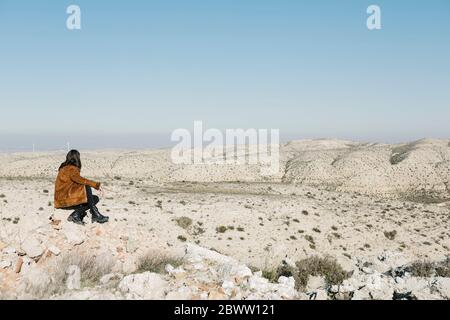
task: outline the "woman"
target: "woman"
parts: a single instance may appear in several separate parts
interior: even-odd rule
[[[68,220],[77,224],[84,225],[83,218],[87,215],[86,211],[89,210],[92,216],[92,222],[103,223],[107,222],[109,218],[101,214],[96,206],[99,201],[99,197],[92,194],[92,188],[96,189],[103,193],[100,182],[91,181],[80,176],[81,166],[80,153],[76,150],[71,150],[67,155],[65,162],[61,164],[55,184],[55,197],[54,206],[58,209],[70,209],[75,211],[68,217]]]

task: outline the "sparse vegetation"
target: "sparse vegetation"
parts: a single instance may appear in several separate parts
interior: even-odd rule
[[[433,277],[431,276],[445,277],[450,278],[450,256],[443,261],[437,262],[417,261],[411,264],[408,270],[413,276],[420,277]]]
[[[49,282],[43,281],[34,282],[27,278],[26,277],[25,282],[27,292],[31,293],[35,298],[47,298],[55,294],[63,293],[66,289],[66,283],[67,276],[66,272],[69,267],[74,265],[79,267],[81,272],[81,287],[90,287],[96,285],[102,276],[111,273],[113,265],[113,260],[104,256],[98,256],[86,254],[77,251],[61,257],[57,260],[46,266],[51,272],[52,276],[49,280]]]
[[[349,274],[343,270],[343,269],[337,262],[337,261],[329,257],[321,258],[316,256],[301,260],[296,262],[297,272],[294,276],[296,283],[297,288],[300,289],[306,287],[310,275],[311,276],[323,276],[325,280],[328,285],[338,285],[342,283],[346,279],[349,277]]]
[[[450,278],[450,256],[436,266],[436,275],[440,277],[443,277]]]
[[[314,256],[296,262],[295,267],[287,265],[286,263],[281,264],[278,268],[275,268],[262,270],[262,276],[272,282],[277,282],[280,276],[290,277],[294,277],[296,285],[296,289],[300,290],[304,290],[307,285],[310,276],[321,276],[325,278],[327,285],[338,285],[350,276],[337,262],[337,261],[329,257],[322,258]]]
[[[188,229],[192,224],[193,222],[191,218],[183,216],[175,220],[178,226],[184,229]]]
[[[395,230],[391,231],[384,231],[384,235],[387,239],[392,240],[394,240],[397,234],[397,231]]]
[[[186,236],[180,235],[176,238],[182,242],[186,242],[187,240],[187,238],[185,237]]]
[[[414,262],[410,267],[410,270],[411,274],[415,277],[431,277],[434,273],[434,268],[433,263],[424,261],[416,261],[418,262]]]
[[[170,256],[162,252],[154,251],[150,251],[138,260],[137,270],[138,273],[146,272],[150,272],[162,274],[165,273],[165,267],[169,264],[176,268],[182,264],[182,259],[176,257]]]
[[[224,233],[226,232],[228,228],[225,226],[220,226],[216,228],[216,232],[219,233]]]

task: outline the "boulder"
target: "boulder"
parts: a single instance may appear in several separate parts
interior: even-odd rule
[[[185,249],[186,259],[187,259],[193,262],[197,262],[205,259],[211,261],[221,264],[233,263],[237,264],[236,260],[230,257],[221,254],[215,251],[211,250],[189,243],[185,245]]]
[[[252,272],[247,266],[235,263],[226,263],[220,265],[217,270],[218,271],[219,279],[222,281],[233,281],[236,283],[241,283],[245,280],[252,276]]]
[[[24,257],[20,260],[19,258],[18,263],[16,266],[16,270],[19,270],[20,274],[25,275],[29,273],[33,268],[36,264],[36,262],[32,259],[28,257]],[[20,269],[19,267],[20,265]]]
[[[58,247],[54,246],[50,246],[48,249],[50,253],[51,251],[51,253],[56,256],[60,255],[61,251]]]
[[[438,277],[437,277],[435,283],[434,281],[433,287],[439,294],[443,299],[445,299],[449,300],[450,298],[450,278]]]
[[[70,265],[66,271],[67,277],[66,282],[66,286],[68,290],[79,290],[81,287],[81,272],[80,268],[76,265]]]
[[[166,296],[165,299],[168,300],[191,300],[193,295],[196,294],[196,290],[193,288],[183,285],[183,286],[174,291],[170,291]]]
[[[21,249],[31,258],[39,258],[44,253],[45,249],[41,242],[38,239],[32,235],[29,235],[21,244]]]
[[[0,269],[5,269],[11,267],[12,263],[10,260],[3,260],[5,261],[0,261]]]
[[[306,291],[309,292],[316,291],[319,289],[325,289],[326,285],[326,282],[324,277],[318,276],[310,276],[306,287]]]
[[[73,224],[66,224],[62,229],[62,231],[66,238],[69,244],[74,246],[82,244],[85,240],[86,236],[84,232],[77,225]]]
[[[163,299],[165,296],[165,292],[167,289],[167,283],[161,275],[149,272],[143,273],[130,275],[123,278],[118,287],[121,292],[125,294],[127,299],[141,299],[152,300]]]
[[[4,249],[3,247],[2,253],[7,255],[10,254],[14,254],[16,253],[16,249],[13,247],[5,247]]]

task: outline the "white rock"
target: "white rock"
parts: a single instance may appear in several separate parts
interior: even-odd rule
[[[165,266],[165,271],[169,274],[171,274],[175,269],[172,265],[168,264]]]
[[[285,286],[290,287],[295,287],[295,279],[292,277],[279,276],[278,283]]]
[[[368,267],[364,267],[362,268],[362,272],[364,272],[366,274],[373,274],[375,271],[372,269]]]
[[[316,276],[310,276],[307,283],[306,290],[307,292],[319,290],[317,289],[324,289],[326,285],[326,282],[324,277]]]
[[[356,290],[353,295],[352,300],[371,300],[370,291],[365,287],[358,290]]]
[[[225,294],[229,296],[232,294],[235,287],[235,286],[234,282],[230,281],[224,281],[222,285],[222,288]]]
[[[2,252],[7,255],[9,254],[13,254],[16,253],[16,249],[13,247],[7,247],[5,248],[4,248]]]
[[[126,259],[122,266],[122,269],[123,273],[127,274],[135,272],[137,268],[137,264],[135,259],[131,257],[127,258],[129,259]]]
[[[85,234],[77,225],[73,224],[65,224],[63,228],[62,227],[62,231],[66,238],[69,244],[73,245],[74,246],[82,244],[85,240],[86,236]]]
[[[1,261],[0,264],[0,269],[4,269],[9,268],[12,264],[12,262],[8,260],[3,260],[5,261]]]
[[[114,300],[123,299],[120,294],[116,294],[108,291],[86,290],[79,291],[69,291],[61,295],[54,296],[49,299],[53,300]]]
[[[127,295],[127,299],[163,299],[167,288],[167,282],[159,275],[154,273],[148,272],[139,274],[135,274],[127,276],[121,281],[118,287],[120,291]]]
[[[285,262],[287,266],[294,268],[296,268],[296,265],[294,261],[289,258],[285,258],[284,261]]]
[[[403,254],[399,252],[385,251],[376,258],[378,259],[374,259],[373,262],[372,269],[380,273],[384,273],[399,266],[405,265],[409,262],[408,261],[407,257]]]
[[[268,279],[257,276],[254,275],[247,280],[247,284],[248,288],[254,291],[260,292],[264,292],[269,290],[269,283]]]
[[[186,258],[188,259],[197,258],[213,261],[219,264],[236,263],[238,263],[233,258],[226,256],[212,250],[210,250],[190,243],[185,245]]]
[[[317,291],[310,293],[309,296],[310,300],[328,300],[328,296],[325,290],[317,290]]]
[[[365,284],[360,281],[359,279],[353,277],[349,279],[345,279],[339,287],[339,292],[348,293],[353,292],[364,286]]]
[[[183,286],[174,291],[172,291],[167,294],[165,298],[167,300],[190,300],[192,299],[192,295],[196,293],[197,290],[187,286]],[[205,299],[207,299],[208,295],[206,292],[206,296]]]
[[[287,277],[281,276],[278,280],[278,285],[275,285],[275,289],[278,295],[283,299],[293,299],[297,298],[298,294],[297,290],[295,288],[295,279],[292,277]]]
[[[25,275],[29,273],[33,268],[36,264],[36,262],[32,259],[28,257],[23,257],[23,262],[20,270],[20,274]]]
[[[413,277],[409,277],[411,278],[404,279],[404,281],[397,285],[397,291],[406,292],[412,292],[412,294],[415,294],[421,291],[428,290],[429,293],[430,284],[429,280],[425,278]]]
[[[55,246],[50,246],[48,249],[50,252],[56,256],[58,256],[61,252],[59,248]]]
[[[222,281],[233,280],[238,280],[241,282],[246,279],[247,279],[252,276],[252,272],[247,266],[234,263],[227,263],[219,266],[218,270],[219,278]]]
[[[45,249],[44,247],[38,239],[32,235],[29,235],[21,244],[21,249],[31,258],[36,258],[40,257],[44,253]]]
[[[434,286],[441,296],[445,299],[450,299],[450,278],[437,277]]]
[[[179,278],[185,275],[186,273],[186,272],[181,266],[176,268],[175,268],[169,264],[165,267],[165,271],[170,275],[176,278]]]
[[[66,271],[67,276],[66,285],[67,289],[70,290],[79,290],[81,287],[81,271],[79,267],[75,265],[70,265]]]

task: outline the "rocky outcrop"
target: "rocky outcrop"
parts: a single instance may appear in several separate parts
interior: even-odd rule
[[[275,300],[284,299],[323,300],[333,299],[358,300],[376,299],[380,300],[403,299],[450,299],[450,278],[433,275],[429,277],[417,277],[413,275],[409,265],[402,265],[405,261],[401,254],[387,251],[371,260],[356,260],[354,269],[350,272],[351,276],[338,285],[329,285],[323,276],[310,276],[305,288],[298,290],[294,277],[280,276],[274,283],[264,278],[262,271],[253,271],[248,267],[233,258],[193,244],[187,243],[183,248],[180,258],[181,264],[176,266],[167,263],[162,273],[143,271],[126,275],[119,272],[105,274],[85,288],[82,281],[85,265],[70,265],[64,270],[65,276],[58,278],[54,264],[40,264],[27,256],[19,257],[23,261],[17,291],[12,293],[12,297],[33,299],[45,297],[47,288],[54,288],[58,281],[63,281],[61,289],[47,298],[56,299],[167,299],[171,300],[204,299]],[[15,272],[12,262],[4,259],[1,265],[5,274]],[[2,250],[2,256],[18,254],[8,246]],[[58,259],[54,254],[47,260]],[[34,256],[36,252],[31,249],[30,253]]]

